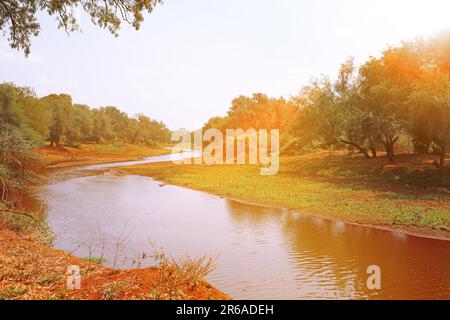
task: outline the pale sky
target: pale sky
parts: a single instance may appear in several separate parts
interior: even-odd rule
[[[357,62],[362,62],[372,55],[376,56],[389,45],[395,45],[402,41],[435,34],[450,27],[450,0],[332,0],[166,0],[152,14],[147,16],[139,32],[123,24],[119,37],[115,38],[106,31],[93,26],[85,15],[81,15],[80,24],[83,32],[69,35],[57,29],[55,20],[42,14],[42,30],[40,36],[32,40],[32,53],[29,58],[9,48],[5,37],[0,36],[0,80],[33,87],[39,96],[55,93],[70,93],[75,102],[95,107],[113,105],[130,114],[142,113],[164,122],[172,129],[184,128],[191,129],[198,128],[212,116],[225,115],[233,98],[242,94],[249,95],[254,92],[262,92],[274,97],[294,95],[313,77],[335,74],[339,64],[349,56],[354,56]]]

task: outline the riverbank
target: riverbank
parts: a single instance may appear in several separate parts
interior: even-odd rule
[[[103,267],[96,263],[95,259],[82,259],[74,256],[67,252],[50,248],[32,234],[24,235],[12,230],[4,224],[0,224],[0,300],[19,299],[68,300],[72,299],[81,300],[144,299],[194,299],[198,300],[215,299],[229,299],[226,295],[202,280],[196,284],[186,281],[168,291],[167,281],[161,271],[156,268],[150,268],[127,270],[114,270]],[[68,290],[66,283],[68,266],[75,265],[80,268],[81,280],[81,290]]]
[[[229,299],[229,297],[212,286],[198,276],[202,271],[188,263],[196,263],[196,260],[188,260],[184,266],[193,266],[187,271],[168,258],[157,268],[141,268],[130,270],[110,269],[100,265],[101,259],[94,257],[83,259],[64,251],[51,248],[52,231],[46,226],[44,214],[27,210],[7,210],[0,201],[0,300],[7,299],[84,299],[88,300],[109,299],[176,299],[213,300]],[[155,149],[141,146],[127,145],[122,146],[104,145],[83,145],[78,148],[44,147],[37,150],[46,168],[59,168],[82,165],[122,161],[140,160],[144,157],[168,154],[169,150],[161,148]],[[67,268],[71,265],[79,266],[81,271],[81,290],[67,290]]]
[[[82,165],[96,164],[101,163],[109,163],[121,161],[128,161],[139,160],[145,157],[156,156],[168,154],[172,151],[163,147],[155,148],[151,148],[139,145],[119,144],[115,145],[109,144],[83,144],[78,147],[70,147],[66,146],[62,147],[55,147],[47,146],[38,148],[36,151],[47,168],[58,168]]]
[[[149,176],[166,183],[204,191],[250,203],[281,207],[308,213],[326,218],[342,220],[346,222],[402,232],[418,236],[450,240],[450,189],[447,182],[432,165],[433,157],[409,155],[399,155],[395,164],[391,164],[383,158],[368,160],[357,157],[353,158],[339,153],[330,158],[326,152],[307,155],[281,158],[280,172],[275,176],[260,176],[257,166],[197,165],[177,165],[169,163],[146,164],[117,169],[125,173]]]

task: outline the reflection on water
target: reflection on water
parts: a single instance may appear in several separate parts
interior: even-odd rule
[[[199,256],[206,254],[218,258],[219,268],[207,278],[211,283],[234,298],[253,299],[365,298],[450,298],[450,242],[424,239],[327,220],[284,210],[248,205],[204,193],[175,186],[161,186],[158,182],[146,177],[134,176],[123,176],[107,173],[102,175],[74,178],[41,188],[38,192],[39,197],[48,206],[48,221],[56,234],[55,247],[72,251],[79,256],[99,256],[103,247],[106,264],[111,266],[114,262],[115,244],[122,232],[127,239],[121,247],[117,263],[123,267],[131,267],[133,259],[143,252],[151,252],[150,240],[174,256]],[[372,264],[380,265],[382,272],[382,291],[375,292],[366,289],[366,268]]]

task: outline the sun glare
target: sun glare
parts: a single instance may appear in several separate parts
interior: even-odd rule
[[[402,0],[398,1],[393,1],[383,2],[387,4],[382,7],[378,7],[380,11],[385,12],[386,21],[380,21],[382,25],[386,28],[388,33],[398,31],[396,32],[406,33],[409,37],[420,36],[441,31],[442,30],[450,27],[450,21],[449,17],[450,11],[450,1],[444,0],[425,1],[417,0]]]

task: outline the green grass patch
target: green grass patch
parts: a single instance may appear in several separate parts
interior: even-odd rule
[[[450,231],[450,194],[447,189],[423,188],[416,189],[403,187],[378,177],[384,171],[381,162],[357,159],[352,163],[354,159],[342,158],[323,158],[313,159],[309,157],[298,157],[282,158],[280,173],[274,176],[261,176],[258,167],[246,165],[238,166],[218,165],[214,166],[153,164],[122,168],[130,173],[151,176],[168,183],[184,186],[257,203],[282,206],[299,210],[362,223],[395,224],[424,227]],[[363,168],[359,167],[363,163]]]
[[[113,143],[115,144],[95,144],[94,147],[96,151],[103,153],[114,153],[121,149],[123,147],[123,143],[119,144]]]
[[[96,257],[90,256],[88,257],[83,257],[83,259],[92,263],[97,264],[101,264],[105,262],[107,260],[105,259],[100,257]]]

